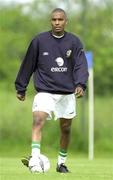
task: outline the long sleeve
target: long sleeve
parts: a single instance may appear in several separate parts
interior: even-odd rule
[[[83,48],[83,46],[79,39],[78,40],[77,45],[74,45],[73,58],[74,67],[73,70],[73,75],[75,87],[79,86],[83,86],[82,87],[85,91],[86,87],[86,83],[88,79],[88,67],[87,62]]]
[[[33,72],[34,72],[37,65],[38,57],[38,42],[36,40],[32,40],[32,41],[29,46],[27,52],[23,61],[21,65],[15,81],[15,87],[18,93],[19,92],[21,94],[25,94],[26,89],[30,80],[30,76],[31,77]]]

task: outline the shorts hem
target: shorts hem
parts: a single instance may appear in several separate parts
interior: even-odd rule
[[[46,118],[51,118],[52,117],[49,111],[44,110],[40,109],[32,109],[32,112],[39,111],[44,112],[48,114],[48,117]]]
[[[64,116],[60,117],[62,116],[57,117],[56,115],[55,120],[62,118],[68,119],[72,119],[77,115],[75,114],[71,116]]]

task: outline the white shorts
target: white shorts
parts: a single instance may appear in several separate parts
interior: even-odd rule
[[[32,109],[33,113],[35,111],[39,111],[46,112],[48,115],[49,120],[51,117],[52,119],[52,112],[54,113],[55,119],[62,118],[70,119],[74,117],[76,114],[75,110],[76,108],[76,101],[75,96],[74,94],[64,95],[54,94],[42,92],[41,92],[37,94],[34,98]]]

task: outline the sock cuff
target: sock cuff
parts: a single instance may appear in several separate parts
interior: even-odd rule
[[[67,151],[62,149],[59,151],[59,155],[63,157],[66,157],[67,155]]]
[[[40,149],[40,143],[36,142],[33,141],[31,145],[32,148],[36,148]]]
[[[61,148],[59,152],[66,153],[67,153],[67,150],[63,149],[62,150]]]

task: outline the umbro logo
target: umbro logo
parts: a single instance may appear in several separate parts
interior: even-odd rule
[[[68,114],[73,114],[75,112],[72,112]]]

